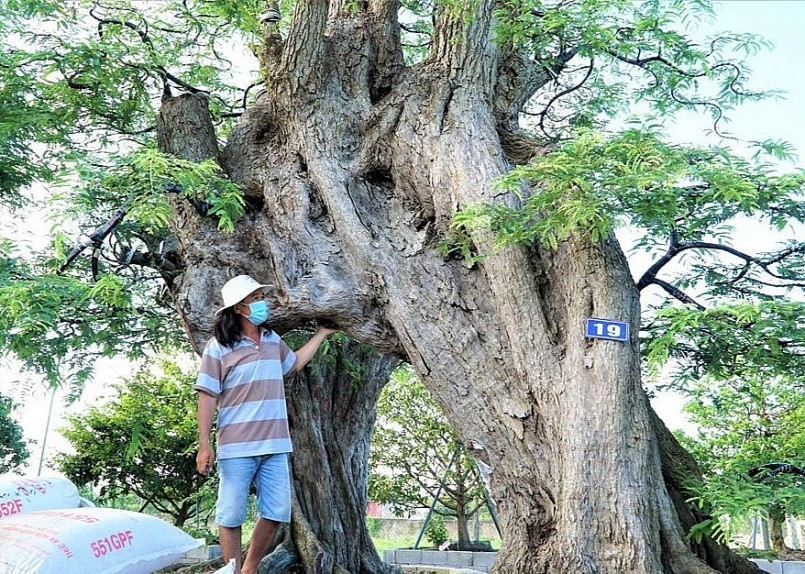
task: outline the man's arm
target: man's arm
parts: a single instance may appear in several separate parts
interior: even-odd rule
[[[302,370],[311,360],[326,337],[339,331],[336,329],[319,326],[315,334],[301,347],[295,351],[296,361],[293,367],[293,371],[298,372]]]
[[[203,391],[198,391],[198,414],[199,448],[197,456],[197,469],[200,474],[208,475],[212,468],[215,458],[215,454],[211,444],[210,436],[217,404],[217,398]]]

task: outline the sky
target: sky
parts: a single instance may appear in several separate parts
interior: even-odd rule
[[[727,30],[760,34],[774,43],[774,48],[751,58],[752,73],[748,87],[755,89],[775,89],[787,92],[785,99],[747,104],[732,114],[731,122],[725,126],[733,134],[750,139],[782,139],[791,142],[800,153],[798,165],[805,166],[805,69],[800,62],[805,52],[805,35],[799,30],[805,22],[805,0],[732,0],[715,3],[717,18],[714,23],[701,25],[702,33]],[[79,412],[105,396],[110,383],[133,373],[131,367],[123,361],[104,360],[97,368],[98,375],[88,385],[81,403],[65,407],[63,393],[57,390],[53,403],[52,416],[48,417],[51,396],[36,379],[19,371],[12,362],[0,363],[0,393],[13,397],[24,406],[16,411],[16,417],[22,424],[27,439],[36,440],[27,471],[32,474],[38,473],[43,441],[46,442],[45,459],[64,447],[64,440],[53,430],[63,425],[65,414]],[[680,143],[703,142],[703,131],[710,125],[705,117],[687,114],[668,127],[669,138]],[[661,393],[653,402],[654,408],[672,430],[681,428],[689,431],[693,428],[681,412],[682,397]],[[750,232],[742,234],[748,249],[758,244],[759,236]],[[633,269],[637,275],[646,267],[638,261]],[[43,466],[42,475],[54,474]]]
[[[717,20],[712,24],[701,29],[726,30],[755,33],[772,42],[773,47],[750,58],[748,88],[759,90],[776,90],[782,92],[780,97],[758,102],[749,102],[731,114],[730,121],[725,126],[728,132],[751,139],[776,139],[788,141],[798,150],[797,166],[805,168],[805,78],[803,74],[802,57],[805,52],[805,36],[802,32],[802,27],[805,22],[805,0],[729,0],[715,3]],[[679,141],[695,141],[695,136],[701,134],[691,129],[686,121],[681,121],[669,130],[669,137]],[[709,120],[702,125],[709,126]]]
[[[714,24],[701,29],[725,30],[756,33],[773,42],[774,47],[751,58],[750,63],[751,74],[748,87],[760,90],[772,89],[787,92],[785,99],[745,104],[740,111],[734,114],[731,122],[726,126],[729,131],[753,139],[773,138],[787,140],[800,150],[800,165],[805,165],[805,85],[801,58],[805,52],[805,36],[802,32],[802,27],[805,22],[805,0],[730,0],[715,3],[717,18]],[[686,122],[681,122],[668,133],[672,139],[683,141],[696,141],[698,134],[690,129]]]

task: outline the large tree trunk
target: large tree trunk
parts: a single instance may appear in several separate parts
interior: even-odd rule
[[[678,476],[663,473],[668,438],[656,422],[641,385],[638,343],[639,299],[623,255],[613,237],[597,243],[575,235],[554,251],[526,245],[496,250],[489,232],[473,230],[468,238],[486,258],[473,264],[443,257],[436,247],[457,210],[477,202],[516,203],[517,196],[495,190],[492,183],[510,168],[502,143],[496,91],[503,80],[495,70],[498,55],[489,39],[490,2],[472,2],[473,14],[444,10],[435,32],[431,58],[419,67],[404,69],[386,31],[396,18],[396,3],[370,1],[365,12],[327,2],[299,2],[284,50],[263,62],[271,74],[272,91],[262,95],[231,135],[221,159],[226,172],[244,188],[255,208],[230,236],[218,234],[213,223],[184,208],[175,227],[187,271],[175,283],[178,304],[197,342],[207,338],[220,284],[233,273],[248,272],[277,286],[273,322],[279,332],[317,317],[336,321],[350,336],[380,350],[410,360],[463,439],[490,470],[491,495],[497,501],[504,542],[493,571],[508,574],[540,572],[667,574],[758,571],[750,562],[730,557],[733,568],[724,570],[729,550],[715,547],[700,560],[686,543],[679,503]],[[585,339],[584,322],[590,316],[628,321],[632,335],[626,343]],[[310,405],[292,395],[293,411],[303,414]],[[308,517],[329,529],[334,522],[326,515]]]
[[[366,526],[368,459],[376,404],[382,389],[398,361],[389,355],[380,354],[368,347],[352,341],[332,342],[327,351],[297,376],[289,390],[289,416],[294,446],[292,461],[295,501],[291,527],[295,544],[307,574],[349,573],[358,574],[380,574],[393,570],[380,560]]]

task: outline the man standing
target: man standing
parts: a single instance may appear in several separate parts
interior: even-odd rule
[[[291,371],[298,372],[312,359],[324,339],[337,330],[320,327],[307,343],[294,353],[275,332],[262,327],[268,316],[268,306],[264,299],[264,289],[272,286],[259,283],[248,275],[240,275],[228,281],[221,290],[224,306],[217,311],[213,337],[205,347],[195,389],[199,391],[198,402],[199,449],[197,457],[197,470],[207,476],[216,460],[220,479],[216,513],[220,542],[225,563],[235,558],[237,574],[256,574],[258,564],[273,540],[279,524],[290,522],[291,503],[288,455],[292,450],[286,408],[283,377]],[[257,488],[258,516],[246,558],[241,567],[241,527],[246,518],[247,500],[251,484]],[[216,412],[218,416],[217,433],[217,452],[212,448],[210,436]]]

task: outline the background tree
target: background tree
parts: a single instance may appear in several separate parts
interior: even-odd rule
[[[9,473],[19,469],[27,460],[30,454],[24,435],[22,427],[11,416],[16,406],[11,398],[0,395],[0,474]]]
[[[458,549],[470,548],[469,520],[486,504],[486,493],[476,463],[453,430],[441,410],[409,367],[401,367],[396,371],[382,392],[377,407],[377,416],[370,459],[369,495],[371,500],[388,505],[398,515],[415,510],[431,507],[436,498],[435,513],[456,518]]]
[[[146,367],[127,380],[113,385],[116,394],[105,404],[90,407],[87,412],[68,416],[68,427],[59,430],[76,452],[56,455],[55,466],[76,484],[93,486],[99,490],[99,503],[113,503],[116,499],[133,494],[141,499],[141,511],[149,507],[172,518],[175,525],[182,526],[200,513],[206,518],[214,501],[214,492],[204,486],[207,480],[195,471],[195,458],[198,434],[195,414],[196,394],[193,388],[195,374],[184,371],[174,363],[164,360],[159,365],[159,371]]]
[[[282,332],[317,318],[333,319],[352,337],[411,363],[467,445],[491,470],[491,493],[500,503],[504,543],[495,568],[500,571],[712,572],[748,572],[754,568],[705,538],[691,553],[682,532],[703,518],[686,506],[682,484],[699,471],[650,409],[641,385],[638,340],[639,292],[655,285],[698,311],[704,306],[665,276],[669,261],[714,248],[726,254],[722,225],[740,215],[767,215],[772,224],[801,219],[801,176],[781,177],[719,149],[686,149],[664,144],[655,133],[634,131],[608,138],[591,131],[635,101],[662,115],[695,108],[711,110],[719,134],[724,110],[762,95],[748,90],[734,50],[753,50],[761,44],[751,36],[728,34],[698,46],[678,31],[683,23],[709,14],[708,4],[668,2],[492,3],[405,4],[376,0],[363,5],[312,0],[297,3],[279,26],[257,21],[263,5],[249,2],[150,4],[147,14],[124,2],[97,4],[8,3],[6,26],[35,49],[12,44],[4,72],[31,78],[32,98],[59,112],[69,159],[82,167],[113,164],[87,152],[86,143],[150,147],[202,165],[213,160],[243,192],[243,215],[230,235],[220,232],[239,211],[209,206],[228,193],[180,188],[169,170],[149,172],[142,218],[174,205],[168,224],[176,239],[170,274],[156,265],[196,346],[207,338],[220,284],[233,273],[248,271],[277,285],[273,327]],[[64,196],[87,210],[95,256],[81,260],[83,242],[57,260],[69,273],[95,275],[109,299],[66,298],[61,306],[91,301],[88,317],[132,318],[151,292],[129,305],[117,274],[136,261],[156,262],[160,244],[141,231],[137,249],[116,249],[117,235],[139,225],[119,191],[94,202],[93,186]],[[246,36],[259,56],[265,91],[254,97],[248,88],[231,108],[216,46]],[[731,276],[705,274],[726,298],[768,271],[796,286],[803,248],[795,243],[761,258],[738,252],[748,269]],[[635,225],[647,250],[665,251],[635,285],[612,231],[616,221]],[[3,347],[30,353],[32,337],[16,337],[40,309],[33,295],[0,301],[15,312]],[[627,344],[586,340],[580,326],[590,316],[620,318],[633,326]],[[37,336],[62,341],[52,310],[48,321],[39,316]],[[49,356],[75,358],[78,349],[112,349],[75,340]],[[777,142],[758,142],[757,151],[782,157],[788,149]],[[798,344],[783,338],[779,355],[796,362]],[[750,330],[758,347],[783,334]],[[520,128],[520,116],[536,113],[535,131]],[[212,122],[241,112],[236,127]],[[59,27],[36,27],[38,16],[59,21]],[[154,141],[152,99],[161,105]],[[402,55],[413,35],[419,50]]]
[[[712,515],[723,518],[718,524],[727,539],[733,534],[735,525],[745,524],[750,516],[759,515],[769,519],[772,549],[778,552],[786,551],[782,528],[788,515],[802,516],[805,511],[805,479],[796,472],[779,472],[774,463],[783,462],[799,468],[805,465],[802,455],[805,447],[805,396],[799,383],[788,376],[770,380],[749,379],[720,381],[703,380],[689,388],[691,396],[685,407],[692,423],[698,425],[695,435],[680,438],[704,469],[705,482],[695,489],[702,504],[710,505]]]

